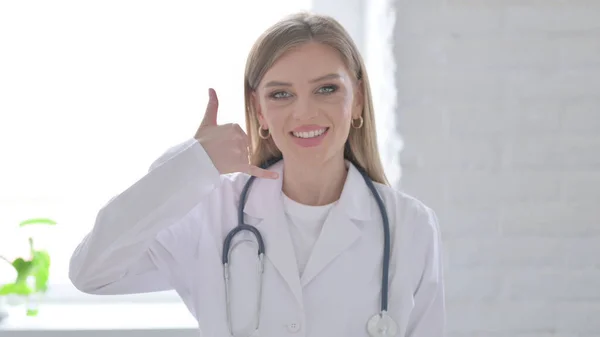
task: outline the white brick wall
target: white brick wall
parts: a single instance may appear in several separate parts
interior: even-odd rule
[[[562,0],[397,0],[396,43],[399,125],[405,144],[401,157],[403,170],[402,188],[430,205],[438,212],[444,236],[450,337],[565,337],[600,336],[600,176],[600,0]]]

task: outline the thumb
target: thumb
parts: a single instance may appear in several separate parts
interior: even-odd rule
[[[217,125],[217,118],[218,106],[219,104],[217,95],[214,89],[209,88],[209,100],[206,109],[205,114],[203,118],[201,126]]]

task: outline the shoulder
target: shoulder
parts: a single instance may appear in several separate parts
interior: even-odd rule
[[[442,251],[442,242],[441,233],[436,212],[422,201],[406,193],[394,189],[385,185],[377,184],[376,187],[384,200],[390,220],[390,227],[392,243],[392,270],[410,270],[408,279],[398,278],[410,282],[411,288],[415,290],[426,270],[431,270],[431,275],[438,276],[437,271],[441,267]]]
[[[198,217],[210,217],[204,221],[210,222],[215,231],[219,232],[230,227],[228,224],[237,219],[237,211],[243,189],[246,184],[249,180],[251,176],[245,173],[237,172],[236,173],[222,174],[219,177],[219,182],[217,187],[213,189],[211,193],[204,198],[198,206],[199,211],[193,214]]]
[[[174,192],[180,195],[189,196],[189,199],[194,199],[194,206],[189,210],[181,210],[177,220],[168,230],[173,235],[178,234],[196,241],[203,231],[208,230],[214,233],[218,233],[222,225],[230,222],[235,219],[236,212],[231,209],[237,209],[240,194],[250,175],[243,173],[220,174],[208,154],[197,140],[190,139],[168,149],[152,163],[149,169],[149,173],[158,172],[168,172],[164,176],[173,175],[174,182],[183,181],[180,185],[185,187]],[[180,206],[172,206],[176,209],[180,209]],[[198,226],[198,223],[203,223],[203,226]]]
[[[436,212],[422,201],[413,196],[383,184],[375,183],[377,189],[386,205],[390,221],[390,225],[397,235],[410,238],[412,243],[428,246],[438,243],[440,235],[439,223]]]
[[[222,194],[240,195],[244,187],[250,178],[251,177],[249,174],[238,172],[232,173],[220,175],[220,188],[216,191]]]
[[[150,166],[149,171],[152,171],[176,158],[183,158],[182,164],[193,165],[200,175],[208,173],[212,176],[218,176],[218,182],[215,178],[216,187],[211,194],[214,197],[215,193],[230,192],[241,192],[243,187],[250,177],[248,174],[242,173],[219,174],[208,155],[198,141],[192,138],[177,144],[169,148],[160,155]]]

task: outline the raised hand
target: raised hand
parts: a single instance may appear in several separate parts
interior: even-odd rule
[[[195,139],[199,141],[211,159],[216,168],[221,174],[225,174],[235,172],[243,172],[260,178],[277,179],[279,174],[260,168],[249,163],[249,147],[250,141],[248,136],[238,124],[231,124],[217,125],[218,103],[218,99],[215,90],[211,88],[209,91],[209,101],[202,122],[195,135]]]

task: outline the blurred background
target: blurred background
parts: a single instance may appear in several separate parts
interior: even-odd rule
[[[29,252],[28,236],[52,256],[48,292],[41,297],[38,315],[26,316],[21,303],[0,306],[11,315],[0,324],[0,336],[22,337],[75,336],[196,336],[195,323],[174,293],[99,298],[78,293],[68,281],[67,270],[71,252],[93,225],[97,211],[104,203],[144,175],[152,161],[168,148],[192,136],[204,112],[208,87],[215,87],[220,99],[219,123],[237,122],[243,126],[243,69],[248,50],[260,33],[283,15],[304,9],[334,16],[348,29],[364,55],[374,91],[380,149],[388,174],[395,186],[422,200],[437,212],[443,234],[449,337],[600,337],[600,116],[600,2],[591,0],[389,0],[187,1],[175,2],[117,1],[90,2],[57,0],[21,2],[0,1],[0,255],[10,261]],[[12,282],[17,272],[0,260],[0,285]],[[18,227],[21,221],[33,218],[55,219],[57,225]]]

